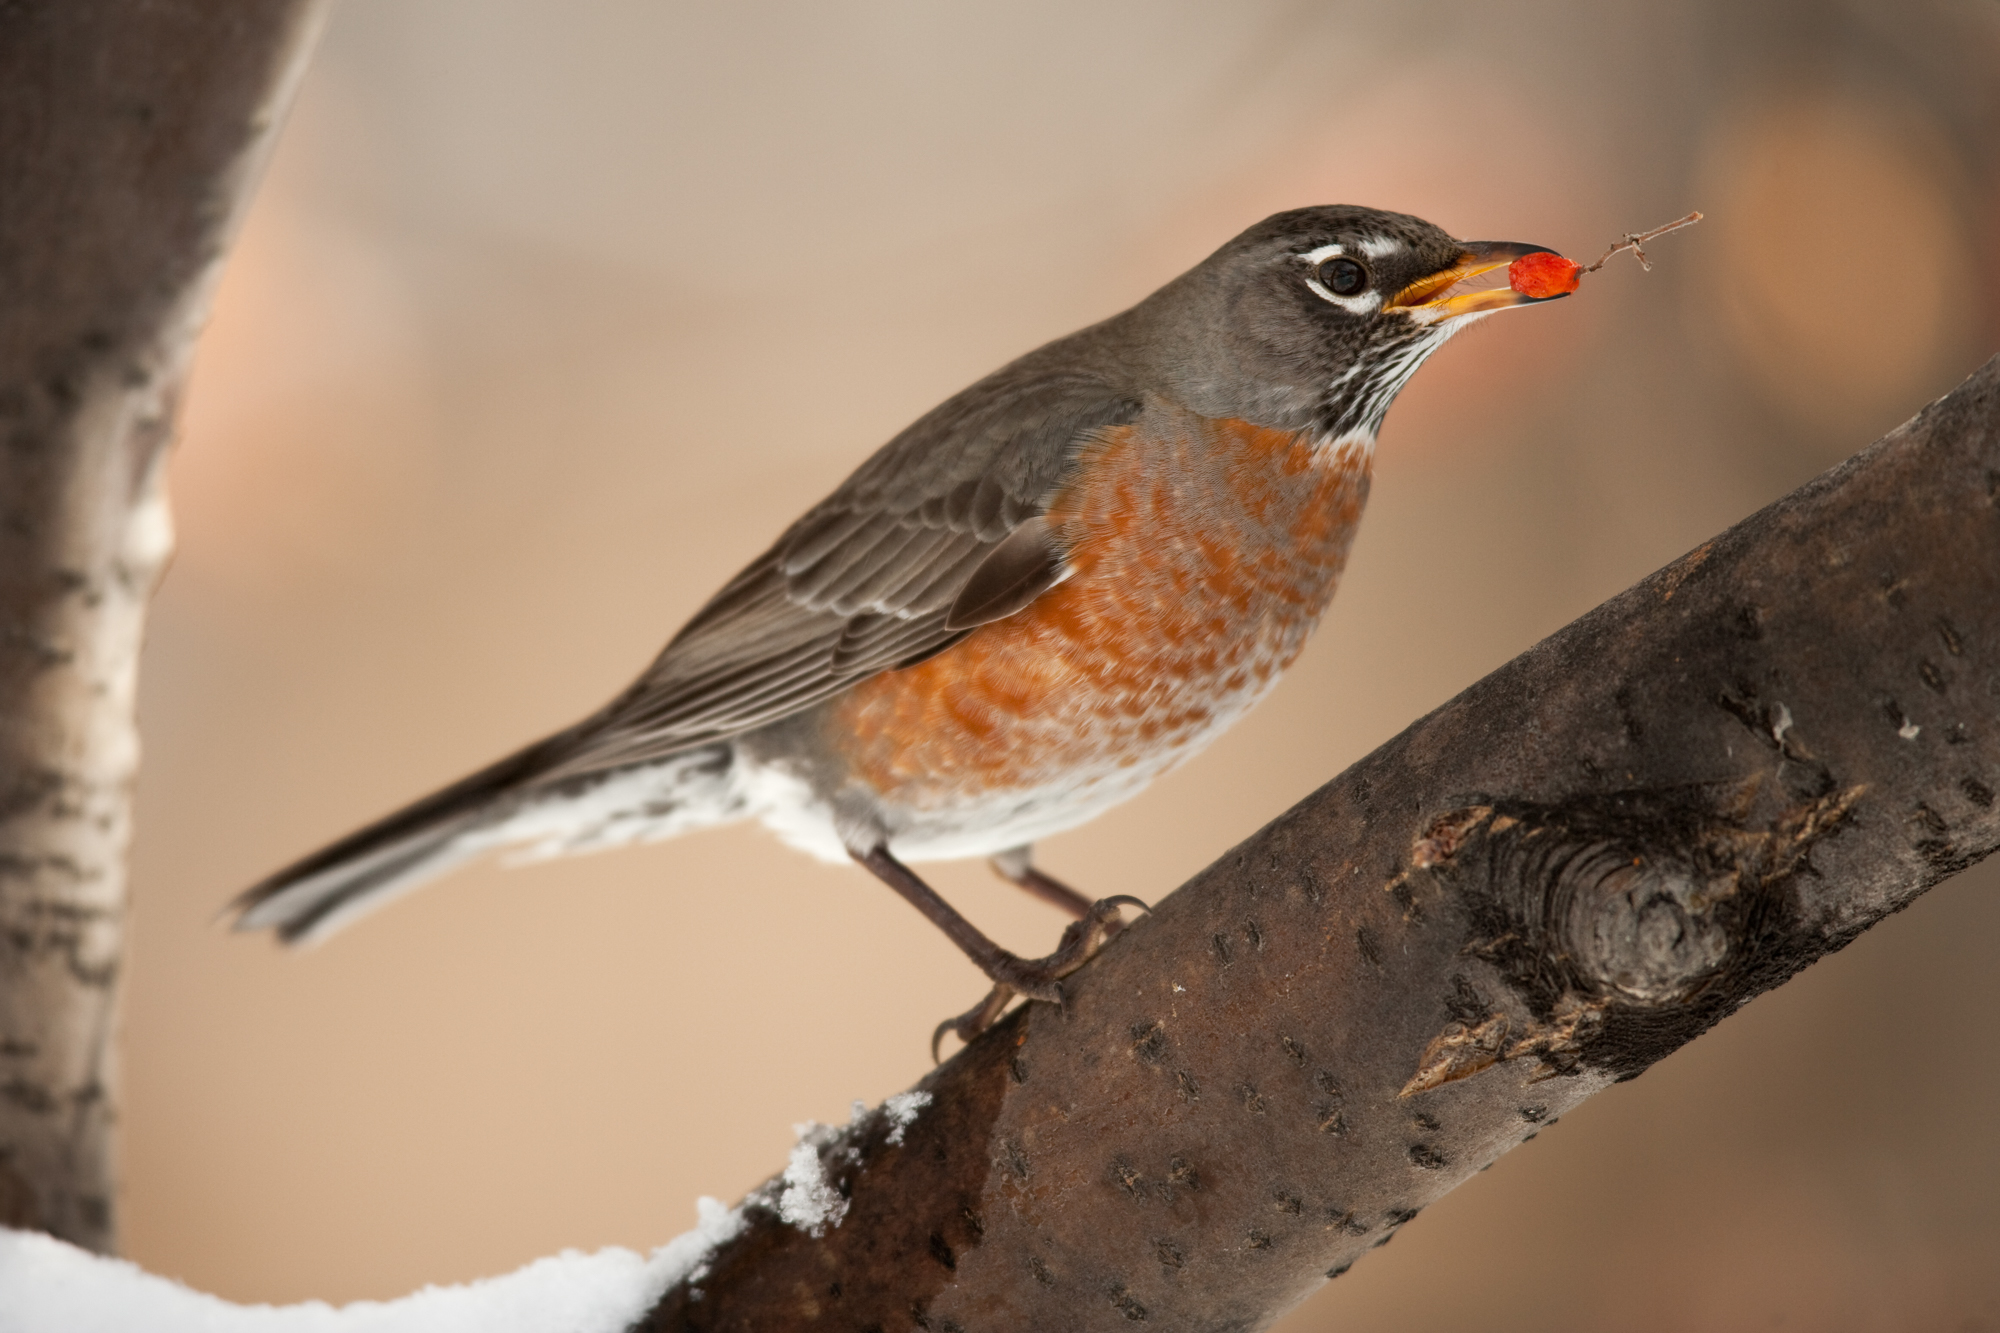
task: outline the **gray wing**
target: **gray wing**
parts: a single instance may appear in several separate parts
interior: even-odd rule
[[[555,781],[656,758],[754,728],[798,712],[877,672],[912,664],[947,647],[975,626],[1017,611],[1060,577],[1063,554],[1040,518],[1087,438],[1137,417],[1141,403],[1098,379],[1031,372],[1032,358],[969,388],[899,434],[713,598],[623,695],[574,730],[567,751],[540,778]]]

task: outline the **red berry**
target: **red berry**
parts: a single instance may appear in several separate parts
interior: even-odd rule
[[[1532,298],[1541,299],[1569,293],[1577,289],[1582,267],[1561,255],[1548,252],[1536,252],[1518,258],[1510,264],[1508,271],[1510,289]]]

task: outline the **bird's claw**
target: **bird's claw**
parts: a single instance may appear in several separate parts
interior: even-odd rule
[[[1062,1005],[1065,997],[1060,980],[1079,969],[1124,927],[1118,909],[1128,905],[1150,913],[1148,905],[1134,896],[1120,895],[1094,901],[1086,915],[1066,927],[1055,951],[1040,959],[1024,959],[1008,954],[987,970],[995,985],[974,1009],[940,1024],[934,1032],[932,1044],[933,1061],[939,1058],[941,1041],[947,1032],[957,1035],[962,1043],[969,1043],[993,1024],[1016,996]]]
[[[954,1034],[966,1045],[993,1024],[1017,994],[1014,988],[1003,983],[995,985],[975,1007],[963,1014],[940,1023],[934,1031],[931,1047],[934,1063],[941,1063],[940,1043],[948,1031]]]

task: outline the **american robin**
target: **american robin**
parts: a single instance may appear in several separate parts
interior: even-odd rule
[[[1295,657],[1331,599],[1368,492],[1373,444],[1388,405],[1419,365],[1459,329],[1490,312],[1535,300],[1503,286],[1464,290],[1460,284],[1544,247],[1458,240],[1415,216],[1331,205],[1284,212],[1259,223],[1128,311],[1029,353],[950,398],[895,437],[704,605],[633,685],[592,716],[280,870],[235,901],[238,929],[272,927],[285,942],[314,939],[400,892],[499,846],[536,858],[639,842],[753,816],[806,852],[865,865],[938,925],[995,983],[991,996],[950,1026],[969,1038],[1015,995],[1059,1000],[1060,981],[1115,931],[1121,898],[1092,901],[1033,867],[1030,845],[1121,802],[1191,755],[1251,706]],[[914,860],[973,857],[1078,918],[1053,955],[1025,960],[996,946],[907,867]]]

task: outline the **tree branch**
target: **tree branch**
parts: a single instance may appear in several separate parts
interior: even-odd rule
[[[1260,1328],[1471,1175],[1597,1090],[1627,1079],[2000,844],[2000,357],[1896,433],[1580,619],[1409,728],[1176,891],[1071,981],[1068,1007],[1026,1006],[921,1083],[933,1100],[906,1129],[882,1111],[808,1140],[805,1159],[747,1200],[743,1227],[637,1325],[645,1330],[1159,1328]],[[788,1185],[808,1204],[822,1182],[819,1236],[779,1216]]]
[[[0,1223],[41,1228],[100,1251],[113,1247],[111,1128],[116,1118],[111,1035],[121,948],[130,789],[138,753],[132,706],[145,603],[172,547],[160,466],[190,354],[223,253],[317,30],[323,0],[155,0],[18,0],[0,6],[0,559]]]

